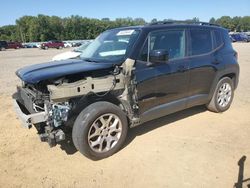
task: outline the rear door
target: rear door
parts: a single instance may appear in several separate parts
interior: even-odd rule
[[[216,50],[214,50],[213,32],[209,29],[205,28],[191,28],[189,31],[188,44],[189,74],[189,84],[188,86],[189,90],[188,94],[193,100],[189,100],[188,106],[193,105],[194,102],[200,103],[204,102],[207,98],[210,91],[211,86],[217,70],[218,62],[216,59]]]

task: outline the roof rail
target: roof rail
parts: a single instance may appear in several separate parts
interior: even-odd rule
[[[174,21],[170,20],[172,21],[160,21],[147,24],[150,25],[155,25],[170,24],[192,24],[199,25],[214,26],[221,27],[221,26],[217,24],[207,23],[209,22],[204,22],[188,21],[180,21],[176,20],[178,21],[172,20]]]

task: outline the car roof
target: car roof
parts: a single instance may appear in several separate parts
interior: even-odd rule
[[[175,22],[175,21],[173,22],[158,22],[144,25],[136,26],[131,26],[116,28],[113,30],[117,29],[133,29],[152,30],[157,29],[174,28],[195,28],[220,29],[227,30],[219,25],[207,23],[205,22],[191,22],[179,21]],[[110,29],[112,30],[114,29]]]

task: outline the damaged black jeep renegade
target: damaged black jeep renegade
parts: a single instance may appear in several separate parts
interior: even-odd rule
[[[128,128],[188,108],[198,105],[206,105],[209,110],[216,112],[225,112],[230,106],[238,83],[239,71],[239,66],[237,62],[237,52],[233,50],[227,30],[219,26],[201,22],[159,22],[149,25],[114,29],[106,31],[99,36],[88,46],[79,59],[74,59],[38,64],[19,69],[16,73],[23,83],[17,87],[17,92],[13,95],[15,108],[20,119],[25,127],[30,128],[33,124],[37,129],[42,141],[46,141],[52,146],[65,139],[65,131],[66,127],[72,127],[72,137],[74,145],[81,153],[90,158],[96,160],[110,156],[120,149],[126,138]]]

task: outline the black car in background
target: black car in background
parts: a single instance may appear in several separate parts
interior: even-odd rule
[[[0,51],[4,50],[8,48],[8,43],[5,41],[0,41]]]

